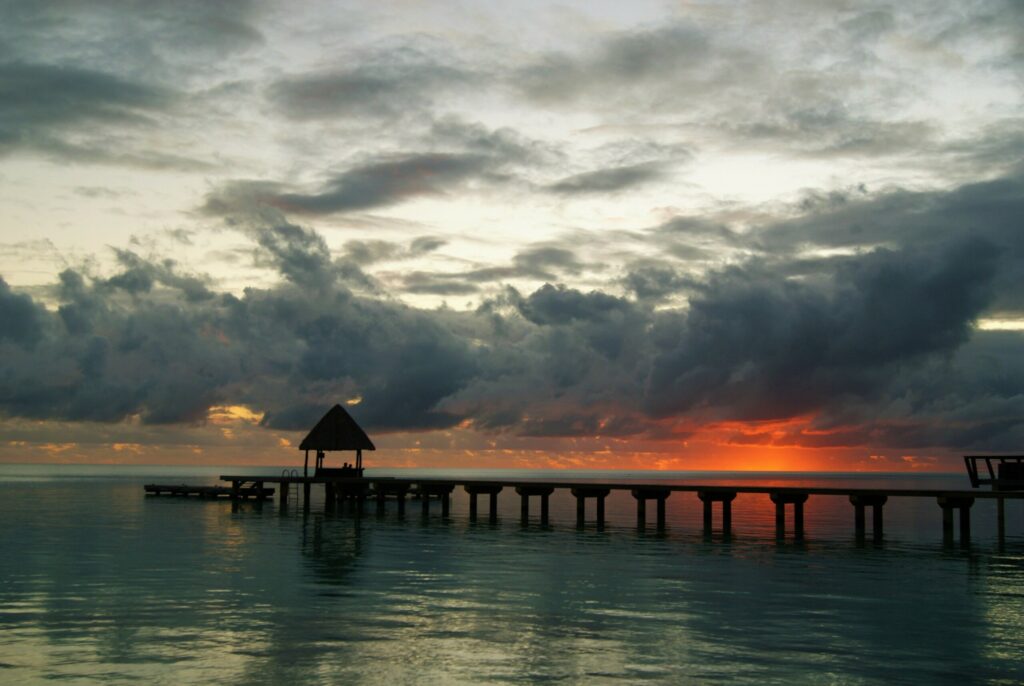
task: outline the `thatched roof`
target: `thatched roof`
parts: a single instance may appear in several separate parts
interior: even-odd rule
[[[323,417],[303,440],[299,445],[299,450],[321,450],[326,451],[349,450],[375,450],[375,446],[365,433],[341,405],[335,404]]]

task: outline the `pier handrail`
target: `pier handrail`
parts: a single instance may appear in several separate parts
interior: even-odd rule
[[[1005,488],[1024,489],[1024,456],[985,456],[964,456],[965,464],[972,487],[977,488],[983,485],[990,485],[994,488]],[[1014,479],[1000,473],[1003,465],[1013,465],[1012,469],[1016,474]],[[979,464],[982,460],[984,462],[988,477],[979,474]],[[994,469],[994,462],[998,468]]]

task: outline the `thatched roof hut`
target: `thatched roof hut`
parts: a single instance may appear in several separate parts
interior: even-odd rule
[[[316,474],[323,475],[329,472],[341,475],[362,476],[362,450],[375,450],[375,446],[363,430],[340,404],[335,404],[314,427],[299,445],[299,449],[305,451],[305,466],[304,471],[308,476],[308,454],[310,450],[316,450]],[[356,451],[355,464],[349,469],[327,469],[323,467],[324,452],[329,451],[349,451]]]

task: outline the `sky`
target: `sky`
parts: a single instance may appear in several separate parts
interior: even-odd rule
[[[302,436],[331,405],[342,402],[378,445],[367,466],[645,469],[960,470],[962,454],[1021,452],[1024,436],[1024,2],[749,1],[745,2],[266,2],[260,1],[0,0],[0,461],[290,465]]]

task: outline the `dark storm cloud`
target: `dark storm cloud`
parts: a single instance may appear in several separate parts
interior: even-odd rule
[[[628,291],[634,294],[639,301],[661,301],[671,296],[676,295],[688,294],[695,284],[695,280],[682,274],[671,265],[661,261],[653,260],[642,260],[630,265],[624,278],[623,282]]]
[[[0,340],[11,341],[23,345],[30,345],[36,342],[41,336],[42,323],[45,319],[42,312],[29,296],[12,292],[7,282],[0,278]]]
[[[997,309],[1024,310],[1024,300],[1015,284],[1024,283],[1024,238],[1019,219],[1024,214],[1024,171],[1018,168],[1017,172],[989,181],[967,184],[949,191],[922,192],[892,191],[859,201],[838,203],[824,211],[814,211],[802,217],[768,226],[755,237],[759,247],[772,254],[785,255],[807,248],[856,249],[881,245],[909,249],[922,246],[946,243],[961,243],[970,238],[983,239],[997,248],[1000,254],[998,271],[993,265],[996,297],[994,303]]]
[[[758,262],[716,273],[691,302],[687,316],[665,317],[652,333],[659,351],[653,361],[647,399],[649,411],[661,416],[705,408],[745,420],[786,418],[812,412],[848,396],[872,396],[881,391],[894,365],[914,363],[931,355],[952,353],[969,338],[971,322],[991,303],[998,250],[993,244],[976,238],[939,249],[894,252],[880,249],[857,258],[832,261],[837,276],[829,292],[782,277]]]
[[[655,163],[644,163],[634,165],[608,168],[569,176],[547,187],[553,193],[564,195],[607,194],[629,189],[644,185],[665,178],[665,170],[662,164]]]
[[[951,446],[981,450],[1003,448],[1021,438],[1021,336],[976,331],[972,323],[999,302],[1021,262],[1015,255],[1014,210],[1021,193],[1015,176],[945,192],[854,196],[843,204],[812,204],[804,217],[759,231],[760,253],[694,278],[659,263],[633,265],[650,277],[625,276],[638,298],[550,283],[526,293],[509,288],[474,311],[418,310],[385,297],[361,295],[350,289],[352,255],[387,256],[392,248],[365,243],[334,259],[319,234],[265,210],[236,220],[264,260],[284,277],[276,287],[247,289],[240,297],[212,292],[204,279],[180,274],[178,267],[122,252],[118,273],[101,279],[66,270],[53,293],[59,309],[47,310],[27,296],[0,286],[0,410],[8,416],[113,421],[136,415],[149,423],[199,422],[212,404],[244,404],[264,413],[267,426],[305,429],[326,404],[359,395],[363,401],[352,411],[372,430],[412,430],[455,426],[467,420],[482,431],[541,436],[669,436],[678,422],[683,428],[711,421],[806,418],[812,431],[795,428],[785,437],[748,435],[735,440],[891,447]],[[527,248],[508,269],[568,270],[580,267],[575,253],[553,244]],[[413,272],[404,286],[433,293],[468,294],[473,280]],[[688,232],[721,240],[744,240],[711,223],[683,222],[659,235]],[[808,245],[857,246],[850,254],[797,258],[791,254]],[[866,219],[892,214],[894,224],[875,226]],[[926,227],[961,227],[930,235]]]

